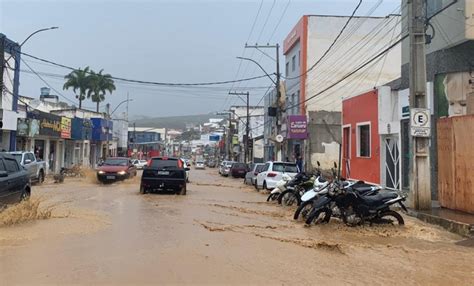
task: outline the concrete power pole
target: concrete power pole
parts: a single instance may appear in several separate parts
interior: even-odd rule
[[[249,160],[249,140],[250,126],[249,103],[249,92],[229,92],[230,95],[238,95],[240,98],[240,95],[246,95],[246,135],[244,139],[244,148],[245,152],[244,159],[244,163],[247,163]]]
[[[427,108],[426,75],[425,34],[425,29],[424,0],[407,0],[408,12],[410,48],[410,69],[409,73],[410,105],[410,128],[411,132],[410,143],[412,156],[410,172],[410,197],[414,208],[418,210],[425,210],[431,208],[431,192],[430,169],[430,153],[429,149],[430,143],[430,112]]]
[[[280,77],[281,77],[280,73],[279,50],[279,45],[278,43],[274,45],[257,45],[259,44],[253,45],[245,45],[245,48],[254,48],[258,49],[263,48],[274,48],[276,51],[276,56],[275,60],[276,64],[276,81],[273,81],[276,87],[277,95],[277,113],[276,120],[277,134],[281,134],[281,125],[282,109],[279,105],[281,96],[280,87]],[[277,143],[277,160],[281,161],[283,156],[282,155],[282,143]],[[256,62],[252,60],[254,62],[269,76],[267,72]]]

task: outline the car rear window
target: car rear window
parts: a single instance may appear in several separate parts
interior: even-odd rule
[[[246,164],[242,163],[235,163],[231,166],[234,168],[246,168]]]
[[[178,160],[174,159],[167,159],[157,158],[151,160],[151,163],[150,167],[155,168],[177,168],[179,167]]]
[[[297,165],[296,164],[282,163],[274,163],[273,166],[273,171],[282,172],[298,173]]]

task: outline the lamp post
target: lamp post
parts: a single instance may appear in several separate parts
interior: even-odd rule
[[[20,48],[33,36],[38,33],[45,31],[52,30],[60,28],[55,26],[54,27],[44,28],[37,30],[32,33],[26,38],[22,42],[19,46]],[[8,56],[10,57],[4,62],[8,62],[11,59],[12,55]]]
[[[110,104],[107,104],[106,110],[107,118],[107,128],[106,126],[107,134],[107,149],[106,153],[108,157],[109,151],[109,141],[110,127],[109,122],[114,112],[123,104],[127,102],[127,103],[134,100],[132,99],[126,99],[119,103],[111,113],[110,110]],[[128,115],[127,113],[127,117],[128,119]],[[127,129],[127,133],[128,135],[128,131]],[[127,110],[128,112],[128,107]]]

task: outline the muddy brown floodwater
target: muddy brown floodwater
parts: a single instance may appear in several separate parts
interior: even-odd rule
[[[455,245],[463,238],[406,216],[406,227],[362,227],[348,228],[335,219],[328,224],[307,228],[292,219],[293,210],[265,202],[266,196],[242,184],[242,180],[219,177],[216,169],[193,170],[187,196],[149,194],[138,195],[138,179],[110,185],[99,185],[89,178],[68,180],[62,185],[48,184],[33,187],[33,199],[40,200],[37,213],[26,221],[11,219],[12,213],[23,213],[19,211],[10,213],[8,223],[3,224],[0,218],[0,285],[27,284],[190,284],[333,285],[347,284],[358,285],[474,285],[474,248]],[[49,216],[35,215],[51,212]]]

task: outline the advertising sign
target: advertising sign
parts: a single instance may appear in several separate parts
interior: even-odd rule
[[[307,137],[307,119],[305,115],[289,115],[288,118],[288,133],[287,138],[292,139],[306,139]]]
[[[39,135],[49,136],[54,137],[61,137],[61,117],[56,115],[51,114],[39,111],[35,110],[37,111],[27,113],[27,119],[30,119],[30,130],[33,126],[32,125],[35,119],[39,122]]]
[[[209,137],[209,141],[216,141],[216,142],[220,140],[220,136],[218,135],[210,135]]]
[[[17,124],[17,136],[29,137],[33,137],[39,134],[40,124],[39,120],[33,119],[23,118],[19,118]]]
[[[70,139],[71,137],[71,118],[65,117],[61,117],[61,138]]]

